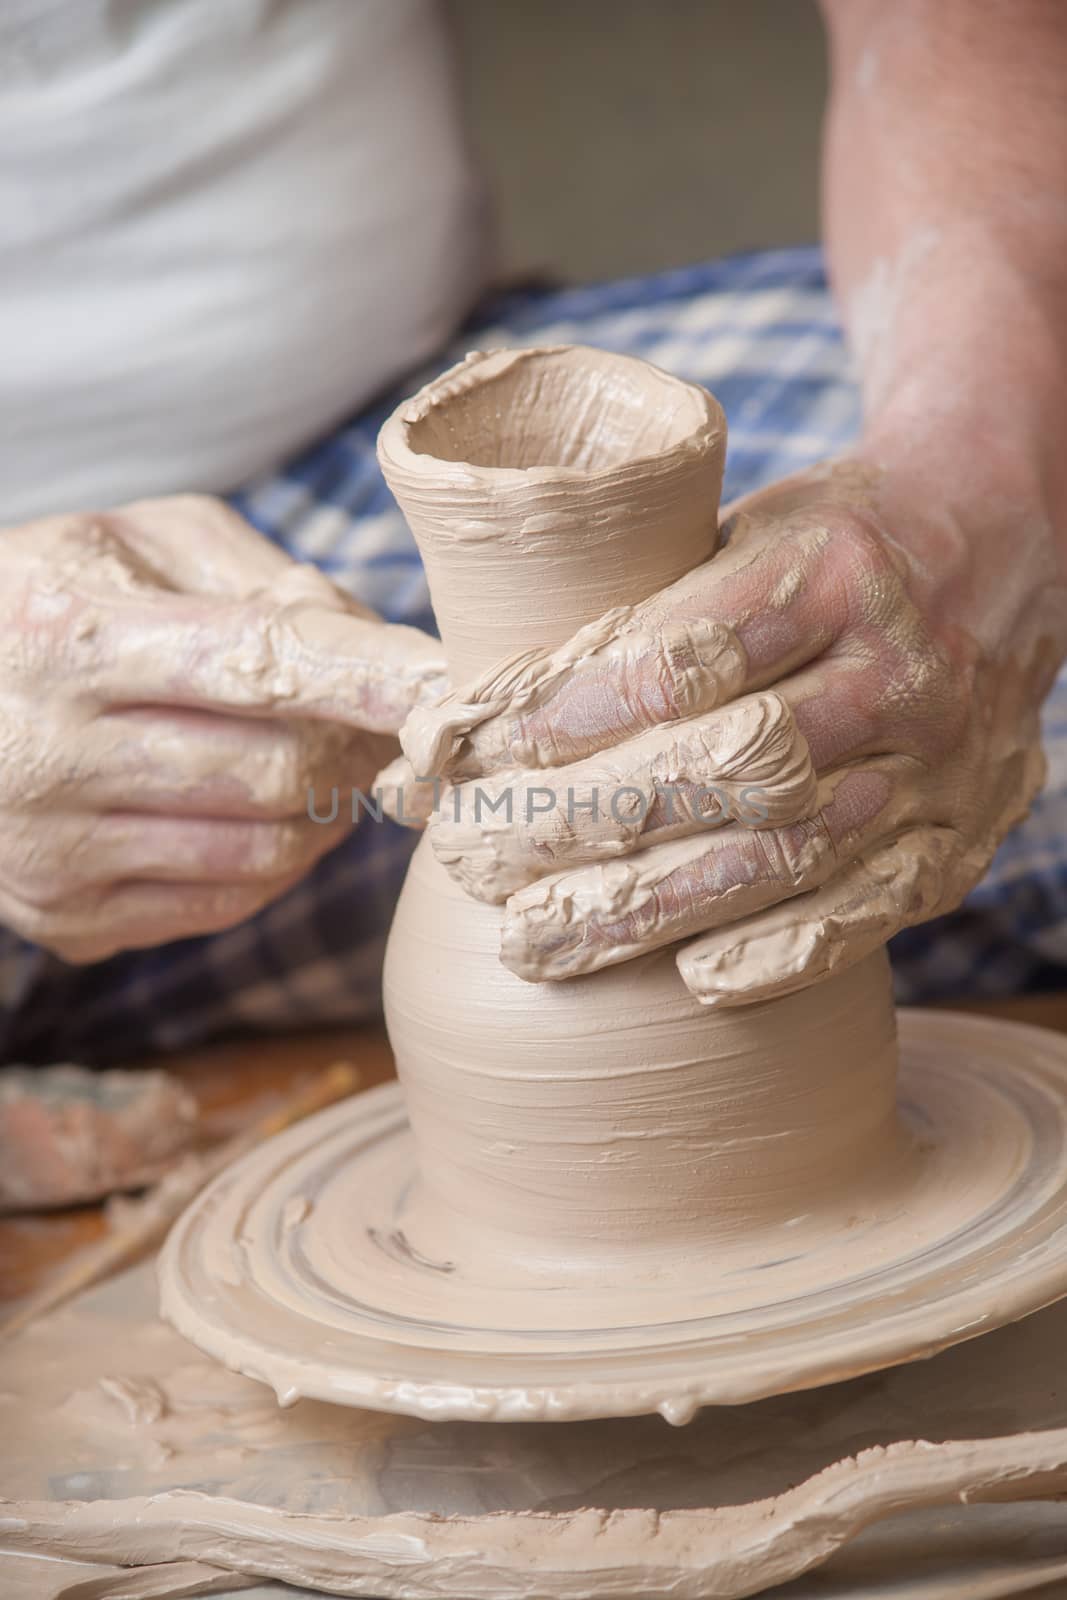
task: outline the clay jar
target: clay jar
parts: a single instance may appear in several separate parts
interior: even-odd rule
[[[451,1267],[491,1257],[560,1285],[585,1272],[640,1275],[710,1246],[723,1259],[775,1256],[770,1234],[811,1216],[846,1217],[852,1189],[874,1182],[896,1147],[896,1041],[886,957],[881,950],[846,973],[792,996],[729,1010],[707,1010],[687,993],[668,949],[586,977],[559,983],[527,984],[500,965],[500,908],[473,901],[453,882],[423,839],[413,861],[393,923],[385,974],[386,1014],[418,1158],[401,1219],[412,1252]],[[725,441],[724,417],[712,396],[637,360],[566,346],[470,357],[395,411],[379,437],[381,465],[419,544],[456,687],[516,652],[558,645],[611,607],[639,601],[714,554]]]

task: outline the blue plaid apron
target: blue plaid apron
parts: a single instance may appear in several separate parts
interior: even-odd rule
[[[235,1032],[349,1023],[378,1013],[384,937],[415,836],[385,823],[359,828],[286,896],[237,928],[75,968],[0,929],[0,1023],[3,1061],[75,1059],[105,1063],[190,1045]],[[634,354],[714,389],[730,421],[725,497],[751,491],[846,447],[859,429],[859,401],[816,248],[759,253],[636,279],[559,290],[510,293],[488,305],[438,361],[404,383],[408,393],[471,347],[578,342]],[[898,936],[891,947],[899,997],[909,1002],[963,995],[1000,995],[1067,984],[1067,677],[1063,674],[1046,707],[1044,726],[1051,776],[1029,819],[1005,842],[986,877],[958,912]],[[411,537],[382,479],[375,458],[376,433],[400,393],[365,411],[281,470],[232,496],[234,506],[299,561],[310,561],[392,620],[433,627],[425,578]]]

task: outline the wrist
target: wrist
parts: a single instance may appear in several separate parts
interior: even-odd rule
[[[1049,283],[1033,265],[1034,252],[1023,252],[1024,267],[1007,238],[974,226],[928,231],[920,247],[904,253],[887,291],[872,304],[853,300],[853,334],[860,359],[864,393],[865,429],[860,451],[865,458],[921,479],[933,505],[942,500],[968,521],[980,520],[983,506],[1001,507],[1003,516],[1042,522],[1067,542],[1067,455],[1062,444],[1067,421],[1067,301],[1059,282]],[[1067,550],[1061,542],[1061,561],[1067,570]]]
[[[911,593],[952,654],[968,639],[979,657],[1020,685],[1023,700],[1039,706],[1067,656],[1067,564],[1064,557],[1064,523],[1055,524],[1040,474],[1033,474],[1029,463],[997,454],[984,460],[973,445],[968,459],[959,442],[946,445],[933,433],[922,443],[887,433],[867,436],[856,457],[871,472],[873,511],[909,565]]]
[[[1067,414],[1067,354],[1056,359],[1057,341],[1026,338],[1020,329],[990,333],[967,319],[944,336],[925,335],[920,322],[900,341],[903,358],[867,414],[858,457],[877,466],[929,509],[929,514],[957,524],[965,534],[971,560],[987,556],[994,573],[1004,573],[1007,540],[1013,561],[1032,569],[1035,583],[1067,577],[1067,452],[1062,441]]]
[[[926,613],[939,619],[948,631],[962,630],[975,639],[991,659],[1035,663],[1040,656],[1040,695],[1067,652],[1067,509],[1055,483],[1061,469],[1052,470],[1041,442],[1000,427],[991,408],[959,407],[949,413],[887,407],[868,427],[854,457],[870,471],[875,513],[909,560]]]
[[[1049,551],[1067,575],[1064,545],[1066,500],[1061,441],[1005,426],[993,405],[961,405],[948,412],[937,404],[906,395],[901,406],[884,410],[865,427],[855,455],[884,478],[888,489],[924,506],[930,518],[942,518],[966,530],[970,548],[988,543],[1003,567],[1005,534],[1031,532],[1035,551]],[[1029,541],[1024,541],[1020,555],[1029,550]]]

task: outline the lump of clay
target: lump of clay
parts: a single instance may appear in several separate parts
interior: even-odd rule
[[[0,1071],[0,1211],[8,1212],[70,1205],[98,1200],[118,1190],[133,1190],[156,1180],[195,1141],[198,1115],[195,1099],[165,1071],[93,1071],[74,1065],[58,1065],[45,1068],[14,1066]]]

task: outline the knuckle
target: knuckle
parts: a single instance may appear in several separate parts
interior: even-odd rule
[[[9,876],[8,881],[12,889],[26,907],[33,912],[49,918],[60,911],[76,891],[74,879],[67,872],[45,873],[31,869],[19,869]]]
[[[648,680],[653,689],[647,707],[653,722],[670,721],[699,714],[728,702],[741,692],[747,672],[747,655],[739,637],[727,623],[704,618],[698,621],[669,623],[660,636]]]
[[[968,849],[962,835],[953,827],[925,825],[909,831],[873,853],[868,859],[874,862],[873,874],[893,906],[899,926],[912,926],[954,909],[974,885],[992,856]]]
[[[300,866],[312,853],[315,841],[310,838],[310,826],[286,820],[278,822],[254,821],[202,825],[182,840],[181,851],[191,872],[234,878],[246,886],[272,880]],[[170,856],[171,852],[156,843],[152,855]]]
[[[853,511],[845,512],[839,507],[827,507],[820,521],[826,540],[823,548],[822,565],[831,583],[849,594],[871,597],[877,595],[888,581],[897,587],[901,578],[898,566],[878,526],[865,514]]]
[[[752,831],[753,846],[762,860],[762,876],[791,890],[811,886],[825,861],[837,855],[826,817],[821,812],[814,818],[782,828]]]
[[[275,739],[259,763],[263,799],[269,813],[277,817],[309,816],[317,792],[326,796],[337,788],[343,810],[353,788],[358,786],[353,780],[365,778],[367,765],[360,735],[326,724],[309,723],[301,726],[289,726]]]
[[[653,900],[655,927],[693,927],[700,922],[712,896],[703,861],[699,861],[689,867],[667,877],[657,885]]]
[[[194,919],[198,930],[202,932],[217,931],[238,925],[261,909],[281,892],[281,888],[273,882],[232,887],[205,898]]]
[[[896,749],[902,754],[913,756],[930,768],[941,767],[949,757],[961,754],[967,745],[974,714],[971,673],[955,664],[933,641],[923,625],[917,625],[907,639],[885,649],[881,659],[881,682],[874,701],[879,730],[890,737]]]
[[[66,931],[59,926],[59,920],[50,909],[27,900],[21,892],[16,890],[13,894],[7,920],[18,935],[31,943],[54,949],[56,942],[62,939]]]
[[[257,841],[252,853],[252,864],[256,878],[269,880],[281,877],[299,868],[315,854],[322,841],[317,830],[314,835],[309,827],[291,821],[271,826]]]
[[[60,854],[49,848],[47,837],[35,829],[33,835],[9,841],[0,868],[4,885],[30,911],[49,915],[65,905],[79,887],[76,874],[72,868],[68,851]]]
[[[889,564],[888,553],[881,534],[874,524],[863,515],[854,514],[845,518],[837,517],[836,541],[840,548],[847,553],[855,567],[860,571],[879,572]]]
[[[258,756],[249,777],[250,798],[267,815],[279,818],[306,811],[317,774],[297,740],[291,737],[283,737],[274,742],[268,750]]]
[[[850,557],[858,564],[870,563],[877,565],[885,561],[888,554],[880,524],[870,510],[855,504],[845,504],[828,497],[808,501],[797,526],[805,532],[820,534],[822,548],[833,555]]]
[[[652,723],[674,720],[701,709],[706,675],[705,654],[692,626],[672,623],[665,628],[643,671],[637,671],[635,685],[637,702]]]

